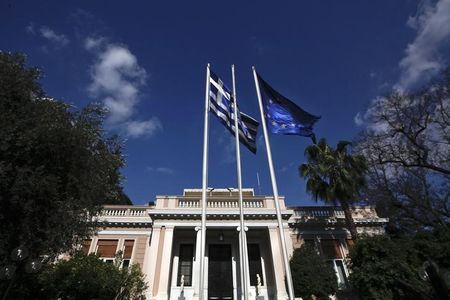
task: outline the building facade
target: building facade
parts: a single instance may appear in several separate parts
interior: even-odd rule
[[[123,268],[134,263],[139,264],[147,278],[148,288],[145,299],[198,299],[200,292],[200,262],[201,189],[185,189],[183,195],[175,196],[167,195],[157,196],[155,202],[147,206],[105,206],[101,218],[109,224],[90,239],[83,243],[82,248],[87,253],[96,253],[103,259],[112,261],[117,251],[121,250],[123,254]],[[206,268],[204,291],[205,299],[239,299],[241,294],[241,282],[238,232],[239,222],[238,191],[234,189],[210,189],[208,192],[207,209],[205,261]],[[261,295],[265,299],[287,299],[288,295],[285,286],[282,252],[273,196],[255,196],[253,189],[244,189],[243,194],[248,256],[250,291],[252,300]],[[289,254],[305,243],[314,243],[317,248],[328,259],[335,269],[339,285],[343,287],[347,284],[348,271],[345,262],[349,249],[353,244],[349,232],[345,228],[344,212],[338,207],[286,207],[284,197],[279,198],[283,222],[283,227]],[[354,207],[353,215],[358,231],[370,234],[382,234],[387,220],[378,217],[373,207]]]

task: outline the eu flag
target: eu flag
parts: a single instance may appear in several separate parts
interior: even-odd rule
[[[313,125],[321,118],[305,111],[297,105],[276,91],[258,75],[258,81],[263,102],[265,115],[270,132],[275,134],[296,135],[311,137],[314,141],[315,139],[313,131]]]

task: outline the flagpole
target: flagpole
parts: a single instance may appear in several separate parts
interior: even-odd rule
[[[278,191],[276,179],[273,164],[270,144],[269,137],[267,132],[267,128],[263,105],[261,95],[260,89],[255,67],[253,66],[253,72],[256,89],[260,111],[261,116],[261,120],[263,127],[263,133],[264,133],[266,149],[269,166],[276,210],[278,225],[279,234],[281,243],[285,273],[286,277],[289,296],[289,300],[294,300],[294,292],[291,273],[289,262],[288,253],[284,231],[280,207],[278,196]]]
[[[205,270],[205,257],[206,235],[206,219],[207,197],[208,171],[208,147],[209,137],[208,133],[209,125],[209,102],[210,80],[210,65],[209,62],[207,66],[206,79],[205,106],[204,117],[204,135],[203,156],[202,179],[202,200],[201,205],[202,209],[201,224],[201,233],[200,266],[199,299],[202,300],[204,299],[204,292]]]
[[[244,298],[246,300],[248,299],[248,294],[249,290],[248,279],[247,257],[248,255],[246,247],[246,236],[244,218],[243,203],[242,184],[241,165],[240,150],[239,135],[238,110],[236,93],[235,74],[234,63],[232,66],[232,77],[234,109],[234,117],[236,150],[237,172],[238,183],[239,201],[240,225],[240,230],[239,234],[240,240],[239,244],[240,256],[241,285],[241,291]]]

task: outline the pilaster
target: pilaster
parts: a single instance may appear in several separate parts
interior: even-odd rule
[[[268,229],[270,241],[270,245],[272,254],[273,265],[275,277],[275,283],[276,287],[275,299],[288,299],[289,297],[286,290],[285,285],[285,280],[284,275],[285,273],[282,253],[280,237],[279,233],[278,228],[274,226],[275,227],[269,227]]]

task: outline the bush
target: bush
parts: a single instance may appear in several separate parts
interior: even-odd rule
[[[291,259],[290,263],[295,295],[304,299],[311,299],[311,295],[314,294],[319,299],[328,299],[329,295],[335,294],[338,288],[336,275],[332,266],[321,256],[317,252],[311,245],[304,245],[300,248],[295,250]]]
[[[39,278],[39,284],[42,285],[40,298],[45,299],[96,299],[100,300],[123,299],[138,299],[141,294],[145,291],[147,287],[144,279],[144,275],[136,263],[128,268],[120,268],[120,260],[117,258],[115,263],[106,263],[93,254],[87,256],[81,252],[77,252],[70,260],[60,262],[44,271]]]

